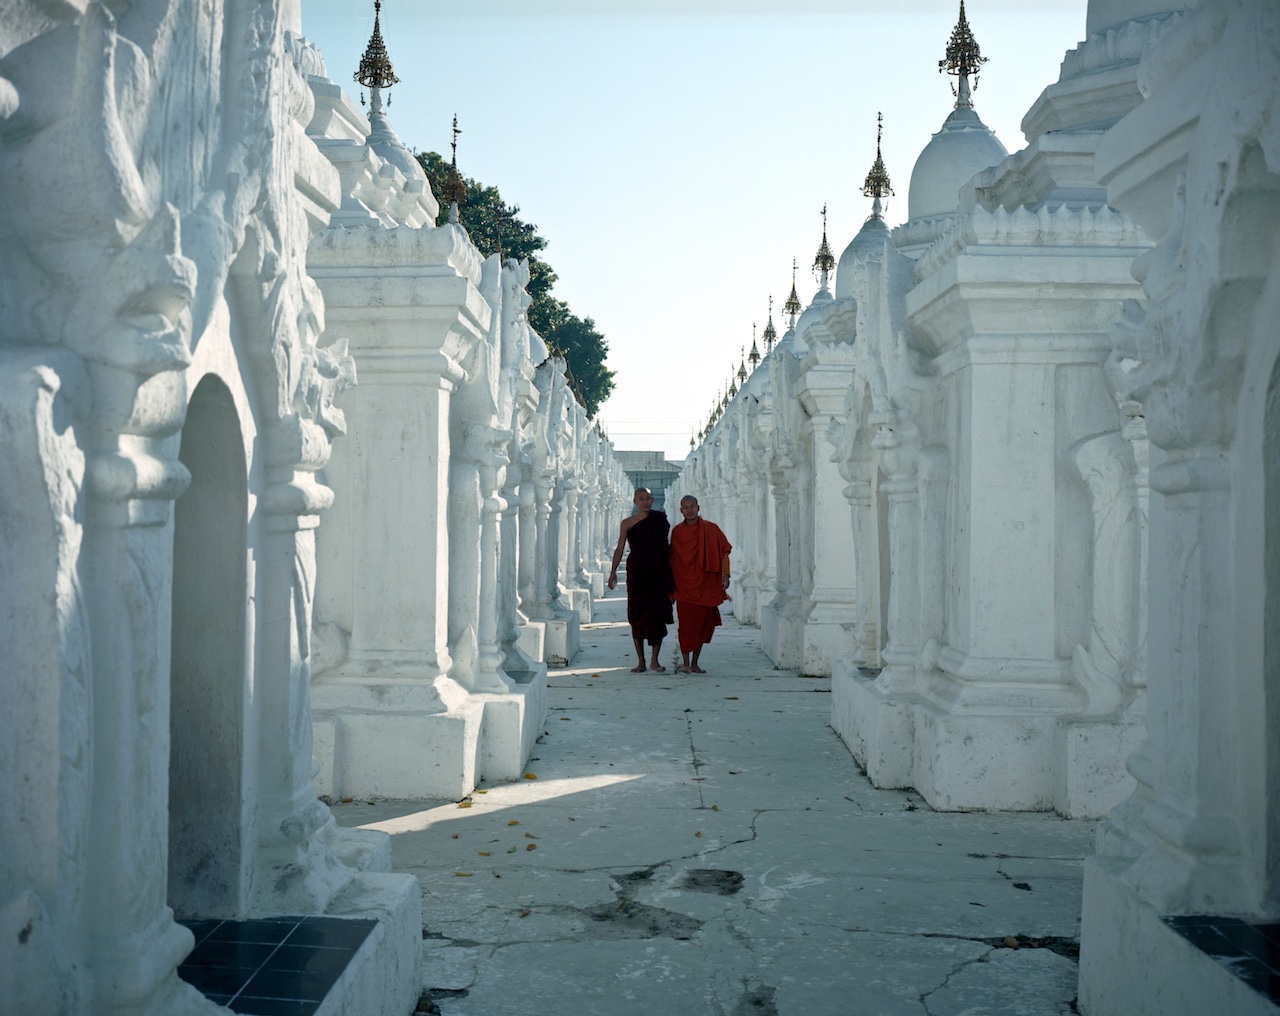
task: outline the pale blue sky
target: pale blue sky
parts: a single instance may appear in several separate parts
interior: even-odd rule
[[[796,256],[798,293],[805,304],[817,288],[810,266],[822,235],[821,207],[829,206],[828,242],[838,257],[871,209],[859,190],[874,158],[877,111],[885,115],[883,154],[896,194],[886,205],[889,225],[904,221],[914,159],[953,108],[949,79],[936,70],[958,13],[958,0],[900,0],[893,6],[857,0],[708,0],[656,0],[607,6],[586,0],[491,0],[481,8],[460,10],[418,0],[383,0],[382,32],[401,83],[393,89],[390,119],[406,146],[448,154],[450,120],[459,115],[459,169],[499,190],[550,241],[545,255],[560,277],[554,291],[580,315],[593,317],[608,340],[618,388],[599,414],[616,447],[660,450],[680,459],[757,327],[763,330],[772,293],[778,330]],[[968,0],[967,17],[988,62],[974,96],[976,110],[1011,152],[1023,146],[1020,119],[1084,35],[1086,0]],[[331,78],[357,95],[352,76],[373,25],[373,0],[302,0],[303,31],[325,54]]]

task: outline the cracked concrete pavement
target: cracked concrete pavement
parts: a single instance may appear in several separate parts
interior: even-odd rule
[[[760,649],[760,632],[728,618],[702,656],[707,676],[674,675],[674,628],[663,650],[668,673],[628,674],[634,661],[621,591],[600,600],[573,665],[550,674],[550,711],[524,780],[482,787],[462,802],[353,802],[334,806],[339,822],[391,831],[395,869],[416,875],[423,885],[423,1011],[453,1016],[1050,1016],[1073,1013],[1083,857],[1091,851],[1094,824],[1043,814],[935,814],[912,792],[873,789],[829,726],[830,681],[775,670]]]

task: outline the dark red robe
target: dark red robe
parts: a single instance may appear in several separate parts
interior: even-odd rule
[[[674,623],[670,596],[675,587],[671,572],[668,549],[669,522],[664,512],[651,510],[646,518],[633,524],[626,533],[629,550],[626,562],[627,615],[634,637],[656,645],[666,637],[668,624]]]

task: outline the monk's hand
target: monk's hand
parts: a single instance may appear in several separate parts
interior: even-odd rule
[[[611,572],[608,579],[607,583],[607,587],[611,590],[615,588],[616,584],[616,573]]]
[[[730,584],[730,576],[726,574],[721,575],[722,580],[723,588],[727,590]]]

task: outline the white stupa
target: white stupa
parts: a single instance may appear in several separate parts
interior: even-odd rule
[[[973,76],[975,89],[979,68],[986,62],[967,22],[963,0],[961,0],[959,18],[948,44],[945,58],[939,62],[939,70],[958,77],[955,107],[916,161],[911,178],[908,197],[908,221],[894,230],[894,240],[900,251],[916,257],[942,233],[957,212],[959,189],[977,173],[1004,160],[1009,152],[974,111],[969,78]]]

